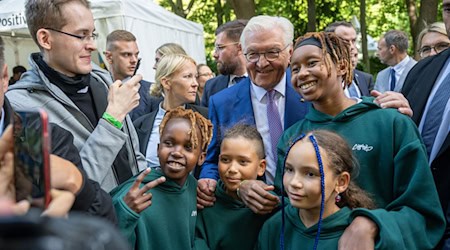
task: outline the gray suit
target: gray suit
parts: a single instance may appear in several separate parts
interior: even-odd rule
[[[378,73],[375,84],[374,89],[383,93],[390,90],[390,71],[391,67],[388,67]],[[411,69],[417,62],[412,57],[406,65],[405,68],[402,73],[395,86],[394,91],[397,92],[401,92],[406,77]]]

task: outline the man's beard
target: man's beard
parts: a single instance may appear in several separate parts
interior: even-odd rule
[[[229,75],[234,74],[237,68],[237,64],[235,63],[231,63],[225,64],[222,63],[218,64],[218,70],[220,74],[225,75]]]

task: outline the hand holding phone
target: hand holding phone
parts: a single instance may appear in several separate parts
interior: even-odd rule
[[[16,111],[14,115],[14,166],[15,176],[16,198],[17,202],[24,199],[30,200],[32,206],[37,206],[42,208],[46,208],[50,202],[50,168],[49,155],[50,145],[48,127],[48,118],[47,113],[43,110],[36,110],[34,111]]]

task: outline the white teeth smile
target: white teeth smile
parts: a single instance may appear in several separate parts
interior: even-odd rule
[[[174,168],[181,168],[184,166],[180,164],[181,163],[175,162],[169,162],[169,165]]]
[[[315,81],[313,82],[308,83],[298,86],[303,90],[307,89],[309,88],[315,85],[316,85],[317,82]]]

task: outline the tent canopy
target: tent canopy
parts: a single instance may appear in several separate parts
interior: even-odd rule
[[[99,33],[99,39],[96,41],[98,52],[93,54],[92,59],[99,64],[99,56],[104,61],[103,55],[106,45],[106,36],[115,29],[123,29],[131,32],[136,36],[142,60],[138,73],[142,74],[146,80],[153,81],[155,72],[152,68],[154,63],[155,52],[156,48],[165,43],[172,42],[180,44],[186,51],[191,56],[199,63],[205,63],[205,54],[203,28],[201,24],[195,23],[182,18],[168,11],[149,0],[90,0],[91,8],[94,18],[96,32]],[[25,18],[24,6],[25,0],[0,0],[0,34],[5,41],[6,46],[5,51],[6,61],[10,67],[21,64],[28,68],[28,55],[39,50],[32,40],[28,31]]]

